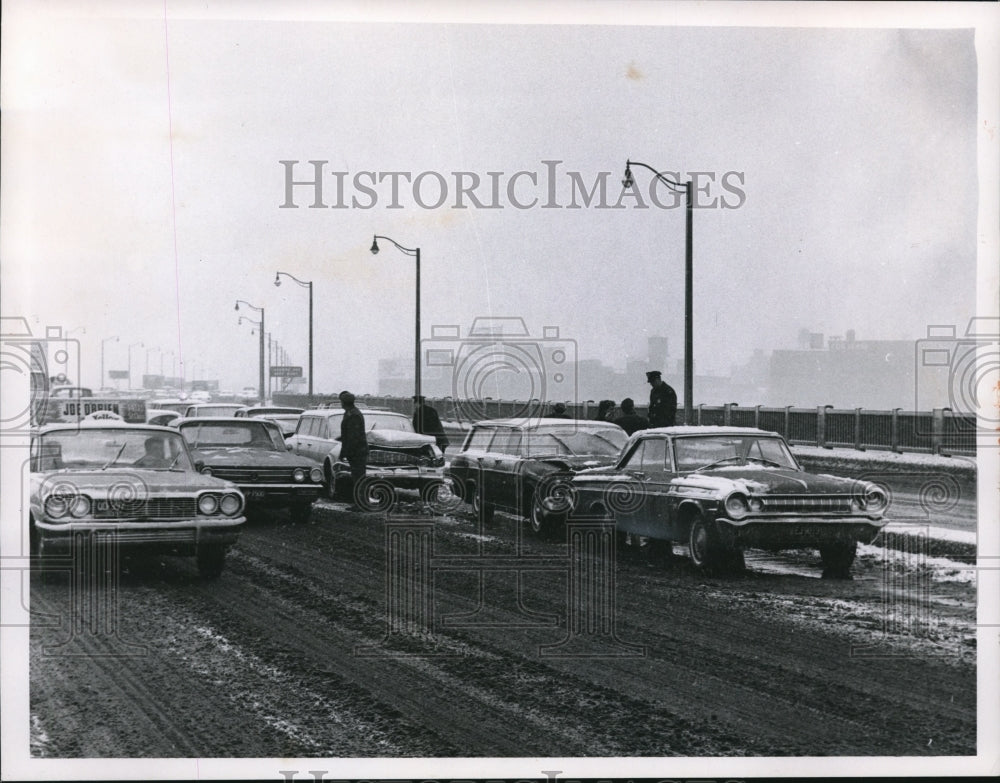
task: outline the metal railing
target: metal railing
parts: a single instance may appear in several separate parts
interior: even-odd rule
[[[814,408],[745,406],[732,403],[720,406],[698,405],[694,407],[694,425],[754,427],[780,433],[792,444],[858,449],[887,450],[898,452],[951,453],[975,454],[979,431],[975,415],[957,413],[947,408],[924,411],[845,409],[823,406]],[[427,398],[428,403],[438,411],[442,420],[463,427],[472,423],[468,412],[474,408],[482,419],[516,417],[551,410],[553,402],[480,399],[472,406],[447,398]],[[358,395],[358,407],[382,408],[409,415],[413,412],[410,398],[370,395]],[[598,404],[593,401],[564,403],[569,417],[580,419],[594,419]],[[274,394],[274,404],[309,407],[306,395]],[[311,405],[338,403],[335,395],[313,397]],[[636,412],[645,416],[647,407],[636,405]]]

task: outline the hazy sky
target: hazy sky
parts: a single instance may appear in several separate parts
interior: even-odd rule
[[[974,30],[659,26],[580,24],[417,24],[251,19],[265,4],[93,3],[84,17],[69,4],[5,4],[3,55],[3,314],[27,316],[35,328],[60,324],[82,343],[82,382],[97,385],[101,338],[122,337],[106,345],[107,368],[124,368],[131,342],[136,373],[144,369],[147,348],[162,349],[231,387],[257,383],[257,341],[232,308],[237,297],[265,307],[268,328],[297,364],[306,365],[306,290],[272,281],[278,268],[315,283],[316,391],[376,390],[377,358],[413,355],[414,262],[385,242],[377,258],[367,252],[375,232],[422,250],[423,336],[436,324],[468,327],[479,316],[522,316],[533,335],[555,325],[580,355],[623,367],[625,355],[644,359],[647,335],[667,335],[675,361],[683,355],[684,209],[649,206],[650,174],[633,170],[648,209],[620,191],[628,157],[706,184],[694,217],[695,355],[699,370],[724,372],[758,348],[794,347],[800,327],[835,335],[854,328],[859,339],[916,339],[932,324],[964,324],[976,308],[977,66]],[[294,188],[295,209],[286,209],[284,160],[297,160],[295,179],[312,178],[311,159],[324,161],[324,209],[312,209],[312,188]],[[478,206],[456,209],[455,171],[479,176]],[[606,173],[606,209],[573,198],[571,171],[588,190]],[[394,205],[390,176],[375,184],[366,172],[402,172]],[[448,189],[439,207],[440,174]]]

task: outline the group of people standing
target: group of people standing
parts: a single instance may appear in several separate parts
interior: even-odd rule
[[[616,404],[614,400],[601,400],[594,420],[612,422],[621,427],[630,435],[639,430],[656,427],[674,426],[676,422],[677,396],[673,388],[663,380],[661,371],[655,370],[646,373],[647,381],[651,386],[647,417],[636,413],[634,400],[630,398],[623,399],[620,404],[620,415],[615,416]],[[570,418],[563,403],[556,403],[547,417],[554,418]]]

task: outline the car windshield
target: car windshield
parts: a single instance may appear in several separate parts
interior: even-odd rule
[[[696,471],[714,467],[761,465],[797,469],[797,466],[785,442],[780,437],[768,436],[727,434],[686,437],[677,438],[675,442],[676,459],[679,471]]]
[[[176,470],[185,471],[194,469],[182,438],[177,433],[143,429],[82,428],[45,433],[32,442],[32,470],[37,472],[56,470],[105,470],[124,467],[158,470]]]
[[[594,429],[577,426],[560,429],[529,432],[525,434],[525,455],[533,457],[551,455],[587,455],[613,457],[617,455],[627,440],[627,434],[619,428],[606,428]]]
[[[414,432],[411,420],[403,415],[398,414],[368,411],[361,411],[365,420],[366,432],[375,429],[408,432]],[[330,417],[330,423],[335,435],[339,435],[339,429],[343,416],[343,410]]]
[[[180,427],[181,434],[192,448],[249,448],[272,451],[284,451],[285,447],[280,433],[275,426],[261,420],[247,419],[235,419],[231,422],[189,422]]]
[[[193,405],[189,407],[186,413],[187,417],[192,417],[196,416],[201,417],[234,416],[238,410],[242,410],[244,406],[235,404],[233,405],[214,405]]]

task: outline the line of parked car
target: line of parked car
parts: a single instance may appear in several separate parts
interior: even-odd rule
[[[642,430],[630,437],[613,423],[564,419],[499,419],[475,423],[448,464],[432,436],[414,432],[410,418],[392,411],[364,410],[369,442],[369,472],[357,487],[340,455],[341,408],[310,409],[158,400],[145,425],[105,419],[44,426],[32,439],[31,541],[37,554],[71,550],[75,534],[113,535],[119,545],[195,555],[203,576],[216,577],[249,512],[262,508],[286,508],[293,522],[309,521],[315,499],[324,496],[375,511],[390,506],[399,490],[416,490],[424,500],[468,501],[487,525],[498,509],[523,517],[532,532],[544,537],[560,536],[567,522],[582,519],[613,520],[620,539],[685,544],[694,565],[711,572],[743,567],[742,549],[818,548],[825,576],[847,578],[859,542],[871,542],[883,526],[888,497],[884,489],[869,482],[805,473],[781,435],[752,428],[677,427]]]

